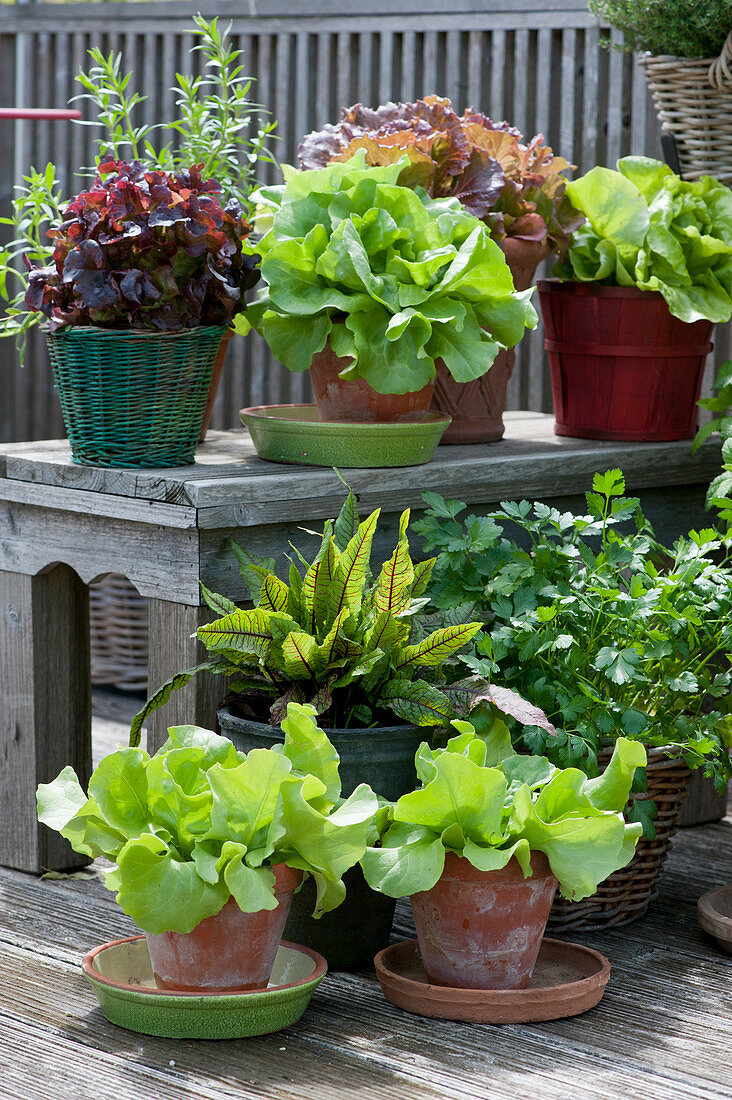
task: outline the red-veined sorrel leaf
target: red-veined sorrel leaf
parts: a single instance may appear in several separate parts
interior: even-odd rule
[[[474,622],[447,627],[434,632],[417,644],[406,646],[400,655],[396,668],[401,668],[407,665],[412,664],[423,666],[437,666],[465,645],[482,627],[482,623]]]

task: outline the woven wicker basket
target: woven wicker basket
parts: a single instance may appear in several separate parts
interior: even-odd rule
[[[727,184],[732,184],[732,30],[718,59],[693,59],[669,56],[644,56],[640,58],[664,132],[674,135],[681,176],[690,180],[711,176]]]
[[[140,330],[109,330],[89,327],[69,328],[46,334],[51,364],[74,461],[89,466],[139,468],[180,466],[193,463],[216,355],[226,329],[222,326],[204,326],[179,332],[152,332]]]
[[[148,602],[124,576],[111,574],[89,586],[90,609],[91,676],[93,684],[106,684],[125,691],[146,691],[148,680]]]
[[[678,820],[682,804],[687,794],[691,773],[683,759],[669,758],[661,748],[648,750],[648,792],[638,797],[652,799],[656,804],[658,815],[654,822],[656,833],[655,839],[640,838],[633,861],[600,884],[596,894],[579,902],[571,902],[556,896],[547,926],[554,931],[589,931],[627,924],[643,916],[655,892],[655,886],[663,867]],[[610,761],[611,750],[605,749],[598,756],[601,769]]]

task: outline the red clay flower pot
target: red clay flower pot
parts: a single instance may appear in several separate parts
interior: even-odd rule
[[[215,359],[200,432],[198,442],[202,444],[205,440],[212,416],[219,387],[228,348],[234,335],[233,329],[228,329],[223,335]]]
[[[441,439],[441,443],[464,444],[492,442],[502,438],[505,430],[503,421],[508,383],[514,369],[516,356],[515,349],[500,351],[489,371],[480,378],[468,383],[459,383],[454,380],[441,360],[437,360],[437,375],[431,409],[452,417],[452,422]],[[507,238],[501,244],[517,290],[526,290],[531,286],[538,266],[551,252],[549,243]]]
[[[697,406],[713,324],[703,320],[687,324],[672,315],[661,293],[628,288],[540,279],[538,287],[550,361],[556,434],[583,438],[637,441],[666,441],[692,438],[696,432]]]
[[[434,386],[434,379],[421,390],[404,394],[380,394],[363,379],[349,380],[339,378],[339,373],[352,361],[347,358],[337,358],[327,342],[324,350],[313,357],[310,368],[310,375],[320,421],[397,422],[424,420],[429,409]]]
[[[256,913],[243,913],[231,897],[218,914],[205,919],[189,933],[167,932],[146,936],[153,971],[158,988],[185,991],[217,992],[222,993],[266,988],[295,890],[302,880],[302,872],[281,863],[272,867],[275,877],[275,895],[279,904],[275,910],[262,910]]]
[[[557,885],[544,853],[534,852],[531,857],[532,877],[525,878],[516,858],[512,858],[503,870],[485,872],[478,870],[466,859],[448,851],[442,876],[432,889],[412,895],[411,900],[418,940],[425,972],[430,983],[457,988],[488,989],[522,989],[528,986],[540,947]]]

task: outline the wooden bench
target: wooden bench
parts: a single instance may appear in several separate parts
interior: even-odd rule
[[[58,836],[36,826],[34,793],[37,783],[50,780],[68,762],[84,777],[90,772],[90,696],[88,583],[111,572],[124,574],[150,602],[150,689],[200,659],[194,631],[211,615],[201,602],[199,582],[238,601],[248,596],[229,545],[232,537],[256,554],[283,557],[290,541],[306,551],[315,541],[302,528],[316,529],[341,506],[344,489],[333,470],[272,464],[258,460],[246,432],[211,433],[194,466],[165,470],[119,470],[74,466],[65,441],[5,444],[0,449],[0,741],[2,751],[0,864],[31,871],[69,866],[79,861]],[[534,413],[508,414],[506,439],[494,445],[440,448],[430,464],[410,468],[344,471],[358,496],[362,514],[380,505],[384,514],[374,549],[374,561],[390,554],[399,513],[407,506],[420,509],[424,489],[488,508],[505,499],[539,498],[580,510],[593,473],[617,466],[625,470],[629,491],[639,496],[661,539],[670,540],[691,527],[710,524],[703,502],[709,481],[720,468],[719,442],[711,439],[692,457],[689,442],[648,444],[600,443],[554,436],[552,417]],[[211,728],[222,689],[211,677],[198,677],[150,719],[147,742],[152,751],[162,742],[168,725],[194,722]]]

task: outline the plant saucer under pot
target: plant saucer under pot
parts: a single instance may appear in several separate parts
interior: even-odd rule
[[[426,412],[421,419],[382,422],[351,420],[322,420],[315,405],[296,405],[256,406],[240,410],[240,418],[251,435],[258,457],[269,461],[292,464],[344,468],[369,468],[415,466],[430,461],[450,420],[449,416],[436,412]]]
[[[327,969],[326,961],[308,948],[283,941],[279,945],[269,983],[265,989],[222,993],[211,993],[162,990],[156,986],[145,936],[137,936],[100,945],[85,956],[82,965],[85,976],[93,988],[105,1017],[114,1024],[139,1033],[170,1038],[205,1039],[228,1039],[249,1037],[279,1031],[300,1019]]]
[[[531,982],[526,988],[515,990],[490,990],[450,987],[431,984],[426,977],[417,940],[399,942],[380,952],[375,959],[376,972],[385,998],[402,1009],[421,1016],[478,1023],[512,1024],[564,1018],[588,1011],[601,1000],[610,975],[610,963],[602,954],[587,947],[546,937],[542,942]]]

